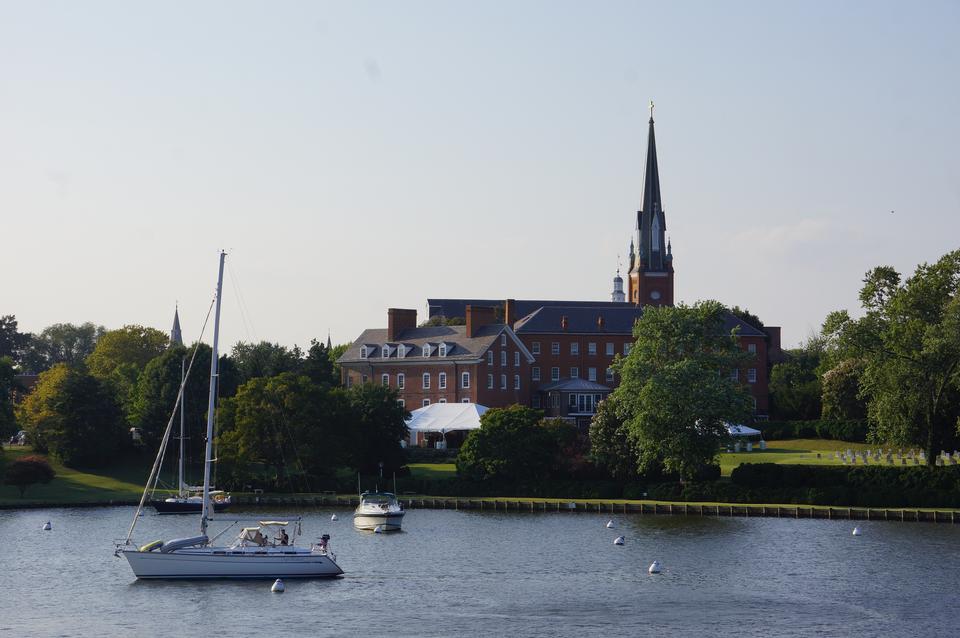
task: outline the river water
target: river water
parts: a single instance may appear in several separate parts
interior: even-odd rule
[[[327,509],[305,513],[305,539],[327,532],[346,576],[331,580],[287,581],[286,594],[271,594],[269,581],[162,582],[136,581],[125,560],[112,557],[112,540],[124,536],[133,508],[0,511],[0,636],[386,636],[715,636],[904,636],[957,636],[960,595],[960,526],[908,523],[860,522],[864,535],[854,537],[850,521],[682,517],[572,513],[493,513],[409,510],[403,532],[377,535],[353,530],[349,509]],[[161,517],[149,514],[140,519],[135,537],[138,542],[196,534],[197,517]],[[646,569],[655,558],[663,564],[663,574],[650,576]],[[275,517],[281,512],[262,510],[243,513],[254,518]],[[620,533],[627,537],[624,547],[612,544]],[[40,531],[48,519],[54,530]],[[604,528],[611,517],[616,528]]]

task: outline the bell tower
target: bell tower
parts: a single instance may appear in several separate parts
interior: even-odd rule
[[[674,271],[671,243],[665,240],[666,223],[661,198],[653,114],[654,105],[651,101],[647,152],[641,210],[637,213],[636,236],[636,246],[631,242],[627,301],[637,306],[652,305],[674,305],[673,285]]]

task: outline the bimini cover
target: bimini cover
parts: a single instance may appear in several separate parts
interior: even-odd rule
[[[274,521],[259,521],[260,526],[288,526],[290,522],[284,521]]]
[[[435,403],[413,411],[407,425],[412,432],[447,432],[480,429],[480,417],[489,409],[485,406],[473,403]]]
[[[727,423],[725,423],[728,433],[732,436],[754,436],[761,435],[761,431],[747,426]]]
[[[173,539],[164,543],[160,549],[160,553],[167,553],[184,548],[207,544],[209,538],[205,535],[186,538]]]

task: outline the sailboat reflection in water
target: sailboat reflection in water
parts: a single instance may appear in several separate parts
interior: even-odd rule
[[[258,526],[244,528],[230,546],[214,546],[207,532],[214,511],[211,496],[212,443],[214,436],[214,417],[219,358],[218,343],[225,253],[221,252],[215,301],[215,313],[208,406],[204,470],[199,535],[165,541],[159,540],[137,547],[132,540],[134,530],[147,498],[148,488],[144,492],[125,540],[117,545],[115,555],[124,555],[137,578],[156,579],[253,578],[280,578],[337,576],[343,573],[328,546],[329,536],[324,534],[318,542],[306,547],[298,547],[285,530],[294,525],[294,539],[302,534],[300,517],[283,521],[260,521]],[[172,414],[147,486],[151,484],[159,467],[163,450],[168,442],[173,422]],[[180,387],[178,401],[182,401],[186,377]]]

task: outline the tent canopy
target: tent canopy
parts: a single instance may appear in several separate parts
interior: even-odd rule
[[[744,437],[761,435],[761,431],[747,426],[727,423],[725,423],[728,433],[732,436],[744,436]]]
[[[480,428],[480,417],[489,408],[475,403],[437,403],[417,409],[411,412],[411,418],[406,422],[411,432],[433,432],[444,433],[457,430],[471,430]]]

